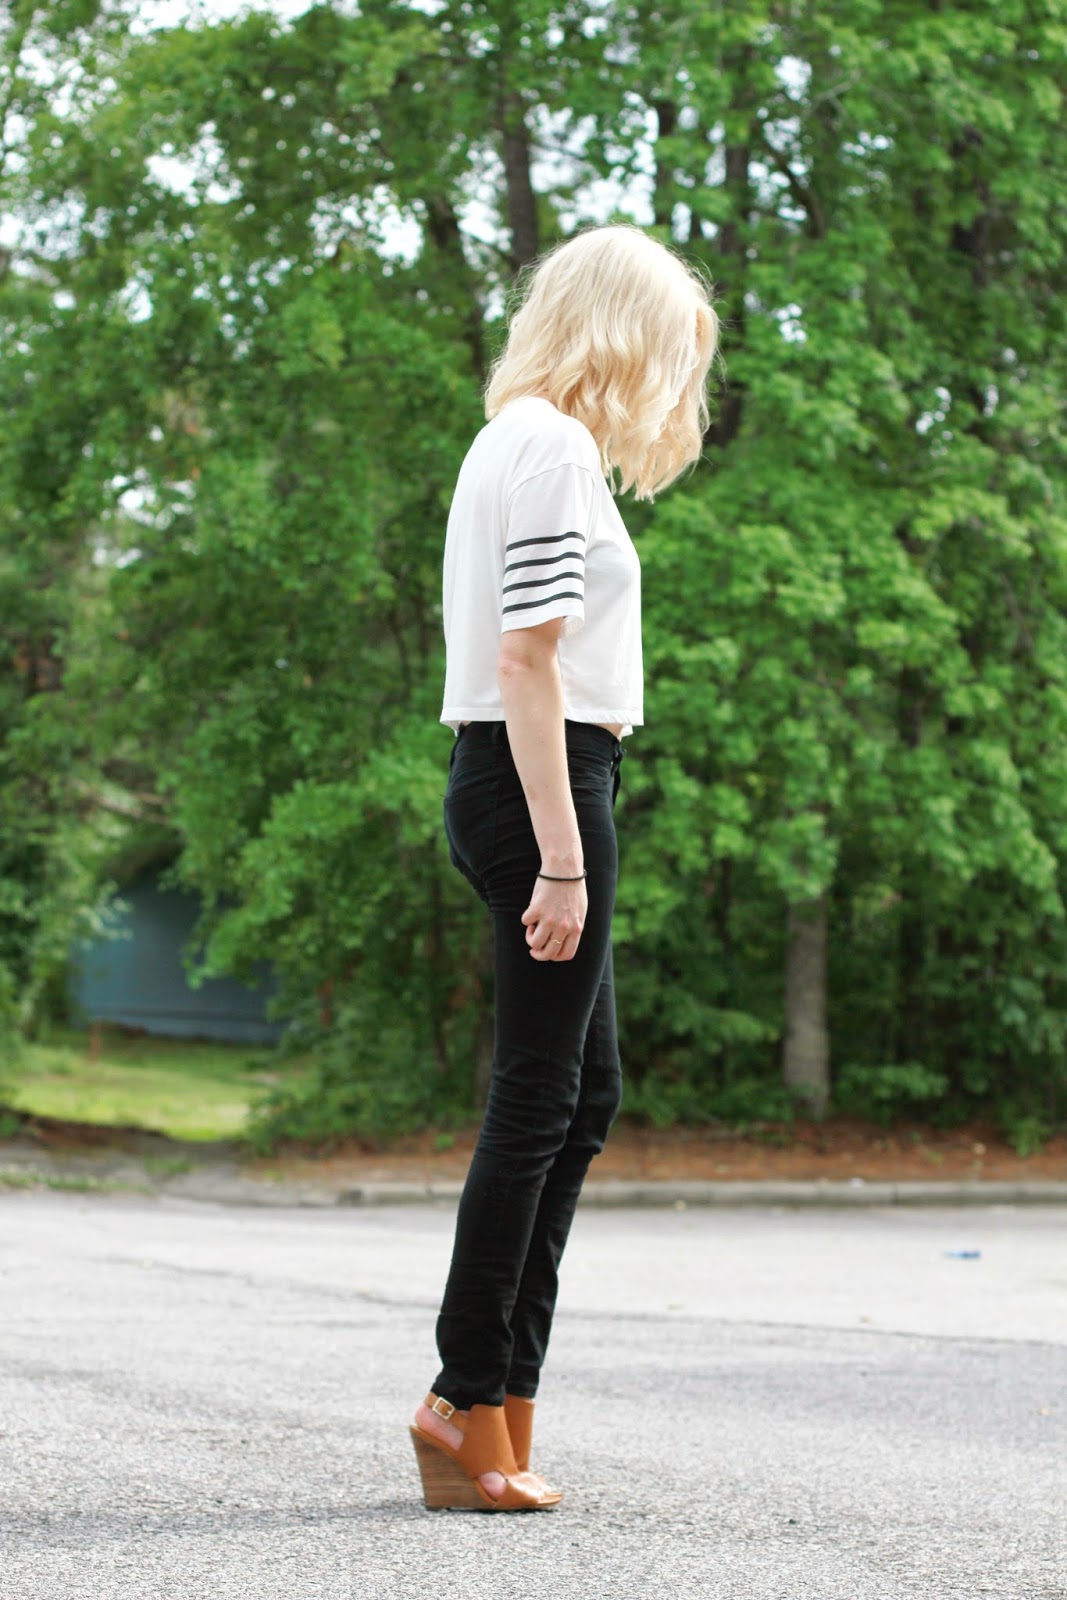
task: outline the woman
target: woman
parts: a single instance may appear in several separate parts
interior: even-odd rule
[[[699,457],[708,420],[705,384],[719,332],[707,285],[697,270],[632,224],[586,228],[536,261],[485,393],[486,422],[462,462],[448,518],[443,575],[446,676],[441,720],[456,731],[443,810],[450,858],[489,909],[494,921],[495,1043],[488,1104],[458,1210],[452,1260],[435,1333],[442,1367],[411,1428],[427,1507],[498,1510],[551,1509],[562,1496],[528,1468],[533,1409],[556,1301],[558,1268],[589,1161],[603,1146],[621,1099],[611,941],[618,861],[613,815],[625,735],[643,721],[639,562],[606,479],[618,468],[621,489],[649,501]]]

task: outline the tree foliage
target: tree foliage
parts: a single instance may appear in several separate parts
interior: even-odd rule
[[[629,1106],[659,1120],[787,1113],[795,1099],[882,1115],[917,1105],[944,1119],[993,1109],[1022,1142],[1058,1123],[1067,1097],[1067,512],[1064,489],[1064,0],[849,3],[503,5],[315,4],[287,24],[262,7],[234,21],[132,32],[121,6],[2,6],[3,208],[22,230],[2,258],[0,380],[8,425],[0,444],[0,762],[0,965],[29,1025],[54,992],[70,937],[90,923],[131,840],[152,839],[205,905],[193,970],[243,973],[261,956],[275,962],[294,1035],[321,1039],[323,1068],[301,1103],[266,1107],[263,1126],[322,1134],[466,1114],[484,1087],[491,980],[482,911],[448,864],[439,822],[450,735],[437,723],[443,674],[439,576],[444,520],[459,461],[483,418],[479,394],[515,271],[615,192],[619,209],[706,265],[719,286],[727,373],[702,462],[653,506],[622,505],[642,560],[647,723],[629,739],[618,814],[622,859],[615,941]],[[389,218],[410,224],[414,249],[397,256]]]

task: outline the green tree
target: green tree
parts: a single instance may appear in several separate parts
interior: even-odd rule
[[[21,152],[3,201],[27,226],[0,282],[0,378],[12,423],[0,445],[4,628],[1,954],[29,1011],[50,1003],[71,933],[94,914],[115,852],[132,833],[169,841],[173,876],[204,897],[192,970],[242,972],[268,956],[283,980],[279,1008],[322,1045],[322,1074],[300,1103],[273,1106],[274,1124],[312,1135],[464,1114],[485,1090],[491,1049],[491,973],[484,915],[448,865],[439,829],[448,740],[441,727],[440,553],[449,496],[463,452],[483,419],[479,395],[516,269],[589,216],[598,185],[645,197],[653,230],[703,261],[719,285],[727,374],[702,462],[654,506],[622,507],[643,564],[647,717],[622,773],[617,961],[630,1106],[658,1119],[924,1107],[947,1119],[990,1108],[1026,1142],[1062,1118],[1067,1072],[1065,969],[1067,519],[1063,483],[1063,0],[1014,0],[994,13],[967,3],[671,5],[415,8],[374,0],[359,12],[323,2],[285,25],[269,13],[139,35],[109,6],[7,7],[6,62],[35,38],[82,78],[76,106],[11,68],[3,90],[22,113]],[[413,254],[390,247],[389,204],[417,229]],[[167,179],[168,157],[193,164],[186,190]],[[470,221],[474,190],[486,197],[487,226]]]

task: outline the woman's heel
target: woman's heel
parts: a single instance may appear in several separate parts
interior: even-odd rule
[[[431,1444],[412,1426],[411,1432],[422,1484],[424,1502],[427,1509],[484,1509],[488,1498],[479,1485],[465,1474],[460,1466],[440,1449]]]

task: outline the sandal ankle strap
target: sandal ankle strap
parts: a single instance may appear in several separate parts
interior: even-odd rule
[[[470,1408],[466,1416],[461,1415],[454,1405],[430,1391],[425,1402],[429,1409],[458,1428],[463,1435],[462,1442],[453,1454],[469,1476],[476,1477],[488,1471],[496,1471],[507,1477],[514,1477],[520,1470],[513,1450],[503,1405],[495,1406],[476,1404]]]

